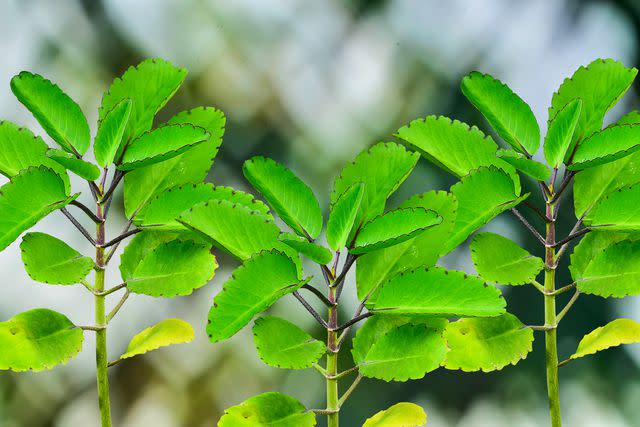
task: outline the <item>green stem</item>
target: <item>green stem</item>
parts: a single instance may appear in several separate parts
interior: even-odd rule
[[[546,364],[547,384],[550,418],[552,427],[562,427],[559,396],[558,363],[557,342],[556,296],[554,293],[556,289],[555,280],[555,250],[552,246],[555,242],[555,221],[547,222],[546,231],[545,266],[545,277],[544,286],[546,293],[544,296],[545,304],[545,326],[551,327],[545,331],[546,355]],[[546,210],[547,218],[555,218],[554,203],[547,203]]]
[[[333,329],[337,328],[338,318],[338,309],[336,304],[328,308],[328,333],[327,348],[328,346],[326,371],[327,375],[326,381],[327,405],[327,410],[337,412],[328,414],[328,427],[339,427],[339,408],[338,381],[336,377],[338,373],[338,356],[339,348],[337,345],[337,333]],[[336,287],[331,286],[329,289],[328,299],[335,304],[336,300]]]
[[[96,271],[94,289],[98,294],[95,297],[95,320],[96,326],[105,328],[96,332],[96,358],[97,380],[99,407],[102,427],[111,427],[111,417],[108,374],[107,343],[106,327],[107,323],[105,304],[105,296],[98,293],[105,291],[105,279],[104,248],[100,246],[105,242],[105,231],[104,222],[97,224],[96,249]],[[103,217],[102,205],[98,204],[97,211],[97,216],[102,219]]]

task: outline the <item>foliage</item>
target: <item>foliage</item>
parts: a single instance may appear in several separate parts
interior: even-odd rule
[[[504,84],[490,76],[472,72],[461,81],[462,92],[485,117],[497,134],[509,147],[498,150],[490,137],[485,137],[478,129],[450,119],[428,117],[401,129],[397,134],[431,161],[462,179],[451,188],[459,204],[455,220],[453,246],[445,245],[447,250],[461,242],[486,222],[482,215],[491,217],[508,208],[542,246],[541,257],[535,256],[504,237],[491,233],[476,233],[471,244],[472,259],[479,276],[485,281],[508,285],[531,285],[542,293],[545,325],[527,327],[511,314],[487,318],[464,318],[448,324],[443,333],[449,348],[444,366],[453,369],[490,371],[517,362],[531,350],[534,330],[545,331],[548,394],[552,427],[561,427],[558,368],[573,360],[617,345],[638,342],[638,323],[628,319],[617,319],[585,336],[574,355],[558,363],[557,336],[559,325],[581,293],[607,297],[621,297],[640,294],[640,242],[634,233],[640,230],[640,171],[638,167],[640,124],[637,112],[630,113],[612,125],[603,128],[604,115],[625,94],[638,71],[607,58],[579,68],[571,78],[565,80],[553,96],[543,148],[546,165],[533,160],[539,145],[539,128],[527,104]],[[544,206],[538,207],[529,202],[523,203],[546,224],[542,234],[515,206],[525,201],[517,186],[499,191],[499,172],[503,181],[513,174],[499,162],[505,161],[540,190]],[[577,221],[572,231],[564,238],[556,236],[556,222],[562,199],[569,197],[574,180],[573,197]],[[569,269],[575,282],[562,287],[556,286],[556,272],[571,244],[584,236],[571,255]],[[575,289],[574,295],[560,311],[556,311],[556,296]],[[413,289],[409,304],[417,305],[425,291]],[[382,290],[393,283],[392,279],[384,285],[374,304],[384,300]],[[536,281],[544,270],[543,284]],[[399,302],[402,298],[396,294],[392,297]]]
[[[515,169],[505,162],[498,161],[465,174],[464,182],[453,186],[450,191],[432,191],[411,197],[395,207],[388,204],[388,199],[409,175],[419,156],[396,143],[380,143],[361,153],[341,171],[334,183],[325,234],[329,249],[320,235],[324,224],[320,206],[312,189],[290,170],[269,158],[257,157],[247,160],[243,168],[246,178],[274,211],[273,215],[255,207],[256,201],[202,200],[190,207],[182,202],[192,190],[182,190],[172,198],[184,210],[176,220],[218,248],[235,256],[241,262],[215,298],[209,314],[207,333],[213,343],[231,338],[254,318],[283,298],[295,297],[325,331],[326,341],[287,320],[272,316],[260,316],[253,325],[254,344],[260,357],[267,365],[285,369],[315,368],[327,381],[327,407],[309,412],[327,415],[329,426],[336,426],[340,409],[363,376],[388,381],[404,381],[420,378],[444,365],[449,347],[444,333],[450,317],[468,317],[491,318],[505,314],[505,302],[498,289],[477,277],[435,266],[439,258],[454,248],[474,231],[522,199],[519,182],[514,182]],[[218,425],[268,425],[286,414],[296,420],[303,411],[297,402],[277,393],[254,397],[227,411]],[[404,402],[378,414],[366,421],[366,426],[405,425],[419,426],[427,419],[422,409]],[[339,324],[336,317],[343,295],[350,287],[346,276],[354,265],[357,269],[355,290],[362,303],[351,319]],[[352,327],[364,321],[353,341],[353,366],[342,371],[337,366],[338,354],[350,335]],[[172,211],[171,202],[157,200],[159,208],[140,211],[149,228],[168,223],[160,218],[160,212]],[[300,255],[313,262],[324,280],[318,284],[300,261]],[[327,307],[327,315],[323,317],[306,298],[307,291]],[[352,374],[356,375],[350,387],[339,397],[338,383]],[[527,354],[531,346],[519,346],[513,350],[519,359]],[[241,407],[250,423],[242,424]],[[480,205],[480,192],[489,200]],[[279,223],[288,226],[291,232],[279,229]]]
[[[107,358],[106,334],[109,323],[126,301],[130,292],[165,297],[188,294],[207,283],[213,276],[217,263],[209,244],[177,222],[176,218],[185,210],[202,201],[199,194],[182,193],[181,209],[166,211],[165,191],[179,185],[203,186],[202,182],[219,147],[224,121],[222,113],[212,108],[202,108],[180,113],[167,123],[153,127],[154,117],[178,89],[186,74],[185,70],[159,59],[144,61],[114,81],[103,97],[96,134],[92,144],[87,121],[79,105],[58,86],[39,75],[24,71],[12,79],[11,88],[18,99],[34,116],[48,135],[62,150],[49,148],[42,138],[9,122],[0,122],[0,171],[11,180],[0,189],[0,249],[4,250],[23,233],[52,212],[60,210],[95,249],[94,257],[87,256],[56,237],[40,232],[24,233],[20,247],[26,271],[33,280],[49,284],[71,285],[82,284],[95,300],[95,326],[78,326],[62,314],[40,308],[21,313],[0,324],[0,368],[17,371],[50,369],[73,358],[81,349],[85,332],[96,333],[96,365],[102,427],[111,426],[107,368],[123,360],[168,345],[192,341],[194,333],[191,326],[180,319],[167,319],[135,335],[125,353],[110,363]],[[127,228],[119,235],[107,240],[105,230],[115,192],[124,179],[125,187],[124,203],[129,220]],[[137,233],[124,251],[120,266],[123,282],[110,288],[105,288],[105,270],[120,242]],[[76,174],[88,184],[90,196],[95,204],[94,210],[77,200],[80,193],[71,193],[68,171]],[[96,224],[96,233],[92,234],[67,210],[71,206],[77,208]],[[208,194],[237,201],[232,193],[206,187]],[[114,309],[106,314],[105,299],[122,293]],[[85,155],[93,144],[95,163]],[[89,284],[90,270],[96,270]],[[136,217],[144,209],[144,216]]]

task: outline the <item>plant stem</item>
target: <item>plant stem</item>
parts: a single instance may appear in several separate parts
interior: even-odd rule
[[[107,344],[106,326],[107,322],[105,307],[105,295],[100,295],[99,293],[104,291],[105,287],[105,276],[104,249],[102,246],[105,241],[105,231],[104,222],[97,223],[96,244],[96,257],[95,262],[97,267],[96,271],[94,289],[98,294],[94,296],[95,302],[95,322],[97,327],[105,327],[103,329],[96,331],[96,359],[97,379],[98,397],[101,422],[102,427],[111,427],[111,418],[108,373]],[[103,220],[103,206],[97,203],[97,209],[96,216]]]
[[[337,412],[328,414],[328,427],[339,427],[339,410],[338,379],[336,377],[338,373],[338,356],[339,348],[337,345],[337,333],[335,330],[338,324],[338,310],[336,298],[337,290],[335,286],[330,286],[328,293],[328,299],[334,304],[328,310],[328,331],[327,348],[328,346],[326,371],[327,375],[326,382],[327,404],[327,410]]]
[[[555,220],[547,223],[546,227],[545,254],[545,277],[544,286],[546,293],[544,296],[545,304],[545,326],[550,327],[545,332],[547,385],[550,416],[552,427],[561,427],[562,424],[560,410],[558,373],[557,334],[557,329],[555,283]],[[547,202],[546,207],[546,213],[548,218],[554,218],[554,202]]]

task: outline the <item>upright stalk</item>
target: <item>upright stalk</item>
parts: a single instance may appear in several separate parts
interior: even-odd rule
[[[339,347],[337,341],[337,332],[334,332],[338,325],[338,308],[336,304],[336,286],[329,286],[328,300],[334,305],[328,308],[328,317],[327,362],[326,369],[327,377],[326,381],[327,391],[327,395],[328,427],[339,427],[339,410],[338,379],[334,377],[338,374],[338,357]]]
[[[105,288],[105,266],[104,253],[105,249],[101,246],[105,243],[105,233],[103,205],[97,202],[97,208],[96,215],[100,221],[97,225],[96,236],[96,256],[95,261],[96,267],[96,271],[94,288],[97,294],[95,296],[95,320],[96,326],[101,329],[96,330],[96,357],[97,379],[98,395],[101,423],[102,427],[111,427],[111,418],[109,388],[108,376],[107,341],[106,329],[107,325],[107,321],[105,309],[105,295],[99,295]]]
[[[562,427],[559,396],[558,365],[557,342],[557,330],[556,297],[553,293],[556,289],[555,278],[556,263],[555,256],[555,208],[552,195],[546,205],[546,214],[547,218],[545,246],[545,276],[544,283],[545,293],[544,297],[545,301],[545,319],[546,367],[549,408],[552,427]]]

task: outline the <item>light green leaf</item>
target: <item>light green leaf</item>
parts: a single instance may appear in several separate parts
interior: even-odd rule
[[[47,157],[58,163],[66,169],[89,181],[96,181],[100,176],[100,170],[96,165],[78,158],[74,155],[63,150],[49,149],[46,153]]]
[[[128,288],[131,292],[157,297],[172,297],[178,295],[189,295],[196,289],[206,285],[213,276],[218,265],[215,258],[210,252],[210,247],[192,241],[176,239],[165,243],[161,243],[144,255],[131,275],[123,276]]]
[[[454,228],[448,239],[441,246],[441,254],[443,255],[454,249],[463,242],[475,231],[486,224],[492,219],[501,213],[515,206],[528,197],[528,193],[518,198],[519,193],[514,189],[514,183],[509,175],[496,167],[482,167],[463,178],[451,187],[450,191],[458,202],[458,208]]]
[[[576,217],[580,217],[587,211],[593,207],[601,198],[614,191],[623,187],[629,186],[640,182],[640,176],[637,172],[640,168],[640,152],[636,152],[627,156],[609,163],[589,168],[578,172],[574,178],[574,200]],[[635,110],[622,117],[616,124],[618,125],[631,124],[640,124],[640,113]]]
[[[25,371],[42,371],[67,362],[80,352],[84,338],[82,329],[78,328],[64,315],[47,309],[34,309],[19,314],[4,322],[0,322],[0,346],[3,350],[0,354],[0,370]]]
[[[474,235],[471,245],[471,258],[480,277],[489,282],[508,285],[519,285],[532,283],[545,265],[541,258],[533,256],[510,240],[497,234],[487,232]]]
[[[108,90],[103,96],[99,114],[100,121],[104,121],[106,116],[121,100],[132,99],[132,110],[122,138],[122,143],[115,158],[118,159],[127,143],[151,129],[155,115],[177,91],[187,74],[187,70],[183,68],[177,68],[167,61],[160,59],[149,59],[142,62],[135,67],[130,67],[121,77],[114,80]]]
[[[379,293],[372,303],[371,310],[383,314],[420,315],[429,315],[439,317],[488,317],[497,316],[505,312],[505,302],[499,290],[492,286],[487,286],[479,277],[469,276],[459,271],[449,270],[439,267],[418,269],[397,275],[381,286]]]
[[[356,236],[354,247],[349,251],[354,254],[362,254],[389,247],[404,242],[417,236],[427,229],[436,226],[442,222],[442,217],[432,210],[429,210],[419,207],[413,208],[399,208],[377,217],[364,224]]]
[[[419,325],[425,325],[431,329],[437,331],[442,334],[449,321],[445,318],[423,316],[412,316],[386,315],[369,317],[357,331],[353,341],[352,354],[355,364],[362,362],[373,345],[382,337],[394,329],[406,324]]]
[[[555,117],[561,109],[575,99],[580,98],[583,102],[581,114],[573,135],[571,144],[566,152],[564,160],[566,163],[573,153],[577,143],[597,131],[601,129],[606,112],[621,98],[631,85],[637,73],[635,68],[625,68],[622,63],[609,59],[597,59],[585,67],[580,67],[571,77],[564,80],[557,92],[553,94],[552,101],[548,116]]]
[[[505,84],[489,75],[473,71],[462,79],[461,86],[462,92],[469,100],[483,115],[500,136],[504,140],[516,150],[522,153],[533,155],[537,151],[540,140],[540,130],[534,114],[529,106]]]
[[[56,162],[47,157],[46,154],[48,147],[41,137],[36,136],[28,129],[7,121],[0,121],[0,173],[8,178],[11,178],[27,168],[34,166],[45,166],[55,171],[61,178],[64,181],[66,193],[70,192],[70,184],[66,169]]]
[[[447,369],[469,372],[479,371],[488,372],[499,370],[510,364],[514,365],[527,357],[528,353],[532,351],[532,344],[534,340],[533,330],[525,327],[515,316],[509,313],[505,313],[501,316],[489,318],[468,318],[449,323],[444,333],[450,351],[443,366]]]
[[[326,351],[325,343],[317,340],[294,324],[281,318],[270,316],[264,316],[257,319],[253,328],[254,341],[258,354],[262,361],[268,365],[285,369],[304,369],[310,367],[319,360]]]
[[[581,142],[577,147],[571,161],[567,168],[571,170],[580,170],[608,163],[614,161],[632,154],[640,149],[640,125],[619,125],[608,127],[601,131],[595,133]]]
[[[245,178],[262,194],[269,204],[285,223],[291,227],[295,233],[303,237],[310,236],[313,240],[319,235],[322,229],[322,214],[318,201],[310,188],[289,169],[271,159],[260,156],[256,156],[244,162],[243,171]]]
[[[316,425],[316,418],[314,413],[309,411],[297,400],[289,396],[280,393],[272,392],[258,395],[246,400],[241,404],[227,409],[218,423],[218,427],[312,427]]]
[[[297,235],[289,233],[282,233],[278,239],[299,253],[303,255],[316,263],[324,265],[330,263],[333,257],[332,253],[326,248],[309,241]]]
[[[442,242],[446,241],[453,228],[456,216],[457,202],[453,195],[444,191],[432,191],[421,194],[417,194],[403,202],[399,207],[404,208],[411,208],[420,207],[437,212],[443,219],[441,224],[428,229],[412,239],[397,245],[359,256],[357,260],[356,276],[357,292],[360,300],[364,299],[366,295],[398,273],[420,267],[430,267],[435,265],[440,256]]]
[[[269,208],[262,202],[251,195],[229,187],[217,186],[207,183],[183,185],[171,188],[159,194],[141,209],[134,219],[134,224],[143,227],[147,227],[160,230],[185,230],[184,226],[176,220],[180,214],[198,204],[212,200],[226,200],[232,203],[244,206],[270,218]]]
[[[640,240],[623,240],[607,247],[590,262],[583,273],[574,278],[579,290],[584,293],[597,295],[603,297],[612,297],[619,298],[627,296],[640,294]]]
[[[640,202],[640,182],[629,187],[619,189],[602,198],[586,215],[583,222],[592,229],[605,229],[608,231],[635,231],[640,230]]]
[[[10,182],[0,188],[0,250],[3,250],[24,232],[50,213],[65,206],[79,195],[67,196],[64,181],[50,168],[42,167],[30,167],[12,178]]]
[[[130,143],[127,147],[122,158],[122,163],[118,165],[118,169],[127,171],[141,167],[147,166],[167,160],[177,156],[199,144],[208,140],[210,136],[203,128],[193,126],[189,124],[183,124],[179,125],[166,125],[145,133]]]
[[[119,267],[123,281],[128,277],[132,277],[135,270],[143,259],[161,244],[170,242],[179,237],[182,237],[184,233],[161,231],[155,231],[146,230],[137,234],[129,241],[120,257],[120,265]]]
[[[26,271],[32,279],[42,283],[68,285],[80,283],[94,267],[94,263],[91,258],[84,256],[61,240],[47,234],[38,232],[32,232],[24,235],[20,246],[24,265]]]
[[[408,323],[392,329],[378,339],[371,347],[362,360],[357,361],[360,374],[367,377],[381,379],[387,381],[398,381],[402,382],[412,379],[418,379],[439,367],[444,360],[448,349],[440,331],[431,328],[425,324],[412,324]]]
[[[209,322],[206,329],[211,341],[215,343],[227,339],[232,336],[245,326],[257,314],[261,313],[283,296],[296,290],[304,284],[300,279],[296,265],[289,256],[277,251],[273,250],[259,253],[234,270],[230,279],[226,281],[221,292],[214,298],[214,303],[209,313]]]
[[[75,151],[81,155],[85,154],[89,146],[90,140],[90,133],[88,124],[78,104],[74,101],[55,84],[39,75],[24,71],[12,78],[11,83],[11,89],[20,102],[31,112],[49,136],[67,151],[72,153]]]
[[[280,231],[272,219],[243,205],[235,204],[226,200],[212,200],[198,205],[185,212],[179,217],[178,221],[190,229],[198,232],[212,241],[215,246],[242,260],[246,260],[259,251],[274,248],[278,242]]]
[[[594,353],[624,344],[640,343],[640,323],[629,319],[622,318],[613,320],[606,325],[598,328],[583,337],[579,344],[577,350],[569,359],[575,359],[589,355],[596,354]]]
[[[132,109],[132,100],[128,98],[122,100],[115,104],[111,110],[109,110],[99,122],[96,136],[94,142],[94,153],[97,163],[102,167],[107,167],[113,163],[117,152],[122,142],[123,137]]]
[[[360,153],[353,162],[346,165],[342,170],[339,176],[335,181],[331,197],[331,206],[335,205],[339,197],[343,195],[353,184],[364,183],[364,192],[357,215],[346,242],[351,242],[357,230],[367,221],[383,213],[388,197],[397,190],[400,185],[409,175],[417,162],[419,155],[408,151],[400,144],[390,143],[377,143],[369,149]]]
[[[559,110],[554,116],[550,116],[548,122],[548,129],[544,144],[544,153],[548,164],[553,168],[558,168],[562,163],[571,144],[574,133],[582,111],[582,100],[579,98],[575,98]]]
[[[187,123],[205,129],[210,135],[209,140],[199,144],[180,155],[164,161],[127,172],[124,179],[125,212],[128,218],[157,195],[170,188],[181,185],[201,183],[206,177],[211,168],[212,164],[221,144],[226,119],[223,113],[217,109],[206,107],[202,107],[179,113],[168,121],[170,125]]]
[[[471,127],[465,123],[442,116],[429,116],[424,119],[415,120],[398,130],[397,136],[404,140],[421,153],[426,159],[450,173],[458,177],[462,177],[482,166],[494,165],[514,175],[514,180],[518,177],[511,165],[496,157],[497,146],[490,136],[486,136],[475,126]]]
[[[394,405],[385,410],[379,412],[366,420],[362,427],[420,427],[427,423],[427,415],[421,407],[412,403],[402,402]]]
[[[356,183],[349,187],[331,206],[330,215],[327,223],[326,238],[329,245],[334,251],[338,251],[347,245],[347,238],[352,228],[362,200],[364,193],[364,184],[360,183]]]
[[[133,337],[129,344],[125,353],[120,356],[120,360],[144,354],[162,347],[171,345],[191,342],[194,338],[194,330],[190,324],[180,319],[166,319],[153,326],[145,329]]]
[[[524,155],[512,150],[497,150],[497,156],[511,165],[517,170],[538,181],[545,182],[550,176],[550,171],[547,166],[528,158]]]
[[[579,277],[583,277],[585,271],[588,265],[605,249],[611,245],[626,239],[635,240],[640,237],[640,235],[635,234],[603,231],[593,231],[584,236],[575,247],[570,257],[570,263],[569,267],[573,280],[577,280]]]

